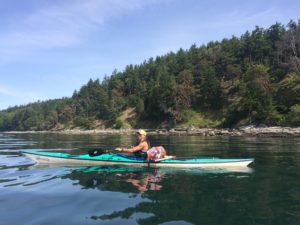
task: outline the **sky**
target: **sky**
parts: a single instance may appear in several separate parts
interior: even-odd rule
[[[211,41],[220,41],[224,38],[239,37],[248,30],[252,31],[256,26],[267,28],[279,21],[284,26],[291,20],[299,21],[300,0],[270,0],[266,1],[256,0],[247,1],[235,0],[0,0],[0,110],[17,105],[23,105],[33,102],[72,96],[73,92],[92,79],[102,79],[106,75],[110,76],[115,69],[122,72],[128,64],[140,64],[151,57],[162,56],[172,51],[175,52],[181,48],[188,49],[193,44],[200,46]]]

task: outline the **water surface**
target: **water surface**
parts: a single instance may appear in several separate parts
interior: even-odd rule
[[[112,149],[117,146],[131,146],[135,141],[135,136],[104,135],[20,134],[0,134],[0,211],[1,225],[9,225],[20,224],[24,225],[69,224],[198,224],[213,225],[222,224],[229,225],[240,224],[277,225],[300,225],[300,139],[292,138],[217,137],[181,136],[150,136],[151,145],[164,145],[169,154],[174,154],[180,157],[227,157],[234,158],[255,157],[255,163],[250,170],[240,172],[192,169],[188,170],[133,168],[134,167],[71,166],[33,165],[32,161],[18,153],[23,149],[49,149],[77,154],[85,152],[89,149],[97,147]]]

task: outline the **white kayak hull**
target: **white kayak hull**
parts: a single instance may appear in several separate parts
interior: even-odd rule
[[[89,157],[88,155],[76,156],[60,157],[59,155],[55,156],[51,155],[44,155],[38,152],[32,152],[24,151],[23,154],[34,161],[40,164],[65,164],[69,165],[71,164],[90,165],[125,166],[148,167],[159,167],[182,168],[233,168],[246,167],[254,161],[252,158],[248,159],[221,159],[217,158],[184,160],[176,160],[170,159],[164,160],[157,162],[139,161],[129,160],[103,160],[98,157]]]

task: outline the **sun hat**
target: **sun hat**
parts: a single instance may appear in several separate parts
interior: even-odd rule
[[[148,135],[147,134],[146,131],[142,129],[141,129],[136,133],[144,136]]]

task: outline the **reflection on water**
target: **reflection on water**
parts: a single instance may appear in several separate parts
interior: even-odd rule
[[[205,170],[191,173],[187,170],[183,170],[179,173],[174,170],[148,169],[129,167],[103,167],[99,166],[87,167],[59,167],[43,165],[27,165],[22,167],[2,168],[4,172],[0,183],[0,187],[6,188],[18,188],[14,190],[24,189],[35,195],[39,193],[47,197],[50,203],[56,194],[60,195],[65,192],[70,193],[73,198],[78,198],[77,194],[86,196],[86,200],[80,199],[87,204],[94,202],[97,198],[101,203],[103,199],[110,202],[99,208],[98,212],[93,213],[88,217],[94,221],[115,221],[116,225],[120,221],[138,221],[139,224],[155,224],[170,221],[167,217],[162,217],[165,219],[158,219],[163,212],[159,212],[159,208],[161,204],[165,207],[171,203],[175,204],[178,196],[174,196],[170,190],[178,189],[174,193],[180,193],[180,199],[189,198],[187,204],[195,204],[194,200],[188,197],[198,188],[190,184],[177,182],[184,176],[187,183],[187,176],[193,176],[197,174],[198,179],[201,179],[201,175],[205,177],[210,174],[209,179],[214,179],[213,173],[209,173]],[[184,220],[171,217],[175,221],[185,222]],[[184,193],[188,185],[190,189],[190,193]],[[236,173],[225,173],[229,178]],[[85,194],[80,192],[77,190],[85,190]],[[6,202],[8,208],[12,202]],[[123,203],[132,201],[129,205]],[[93,189],[92,193],[86,192]],[[122,196],[117,193],[126,194]],[[157,195],[155,193],[163,192]],[[118,196],[117,200],[114,196]],[[95,190],[99,191],[97,194]]]
[[[74,167],[69,173],[59,176],[63,179],[69,179],[78,181],[76,184],[81,186],[86,189],[93,188],[91,189],[97,188],[100,190],[105,190],[126,192],[130,193],[135,192],[144,193],[148,191],[160,191],[163,187],[162,181],[171,177],[180,176],[185,174],[194,175],[200,175],[227,174],[227,176],[234,176],[237,178],[247,177],[253,170],[250,169],[245,172],[234,172],[220,169],[216,170],[196,169],[185,169],[155,168],[120,167],[106,166],[93,166],[89,167],[80,167],[78,168]],[[47,168],[49,165],[36,165],[31,167]],[[121,183],[123,188],[118,189]]]
[[[300,139],[264,139],[242,138],[172,137],[152,137],[154,145],[158,143],[166,145],[170,152],[180,156],[186,156],[249,157],[255,157],[255,168],[241,171],[188,169],[119,167],[97,166],[73,166],[33,165],[31,160],[18,153],[20,149],[62,149],[67,150],[77,148],[76,152],[83,152],[83,147],[100,146],[115,146],[131,142],[131,136],[118,137],[112,136],[107,137],[40,135],[31,135],[0,135],[0,199],[2,207],[0,207],[1,223],[7,225],[22,224],[26,225],[45,224],[151,224],[205,224],[212,225],[223,224],[227,225],[238,224],[277,225],[281,224],[290,225],[300,224],[300,182],[298,178],[300,174],[300,153],[298,149],[300,143]]]
[[[153,191],[157,191],[162,188],[161,181],[165,177],[165,173],[164,173],[158,169],[129,168],[131,167],[124,168],[120,167],[89,167],[77,169],[66,175],[62,178],[67,178],[73,180],[78,180],[78,184],[86,188],[97,188],[104,191],[110,190],[111,191],[117,191],[131,193],[143,193],[149,190]],[[82,176],[83,172],[86,175]]]
[[[128,179],[126,181],[136,187],[139,191],[141,193],[148,191],[148,190],[157,191],[161,190],[162,186],[163,185],[159,185],[160,181],[163,179],[164,175],[161,171],[158,170],[154,172],[147,172],[141,175],[143,176],[141,177],[134,173],[130,175]],[[118,176],[122,176],[122,174],[118,174]]]

